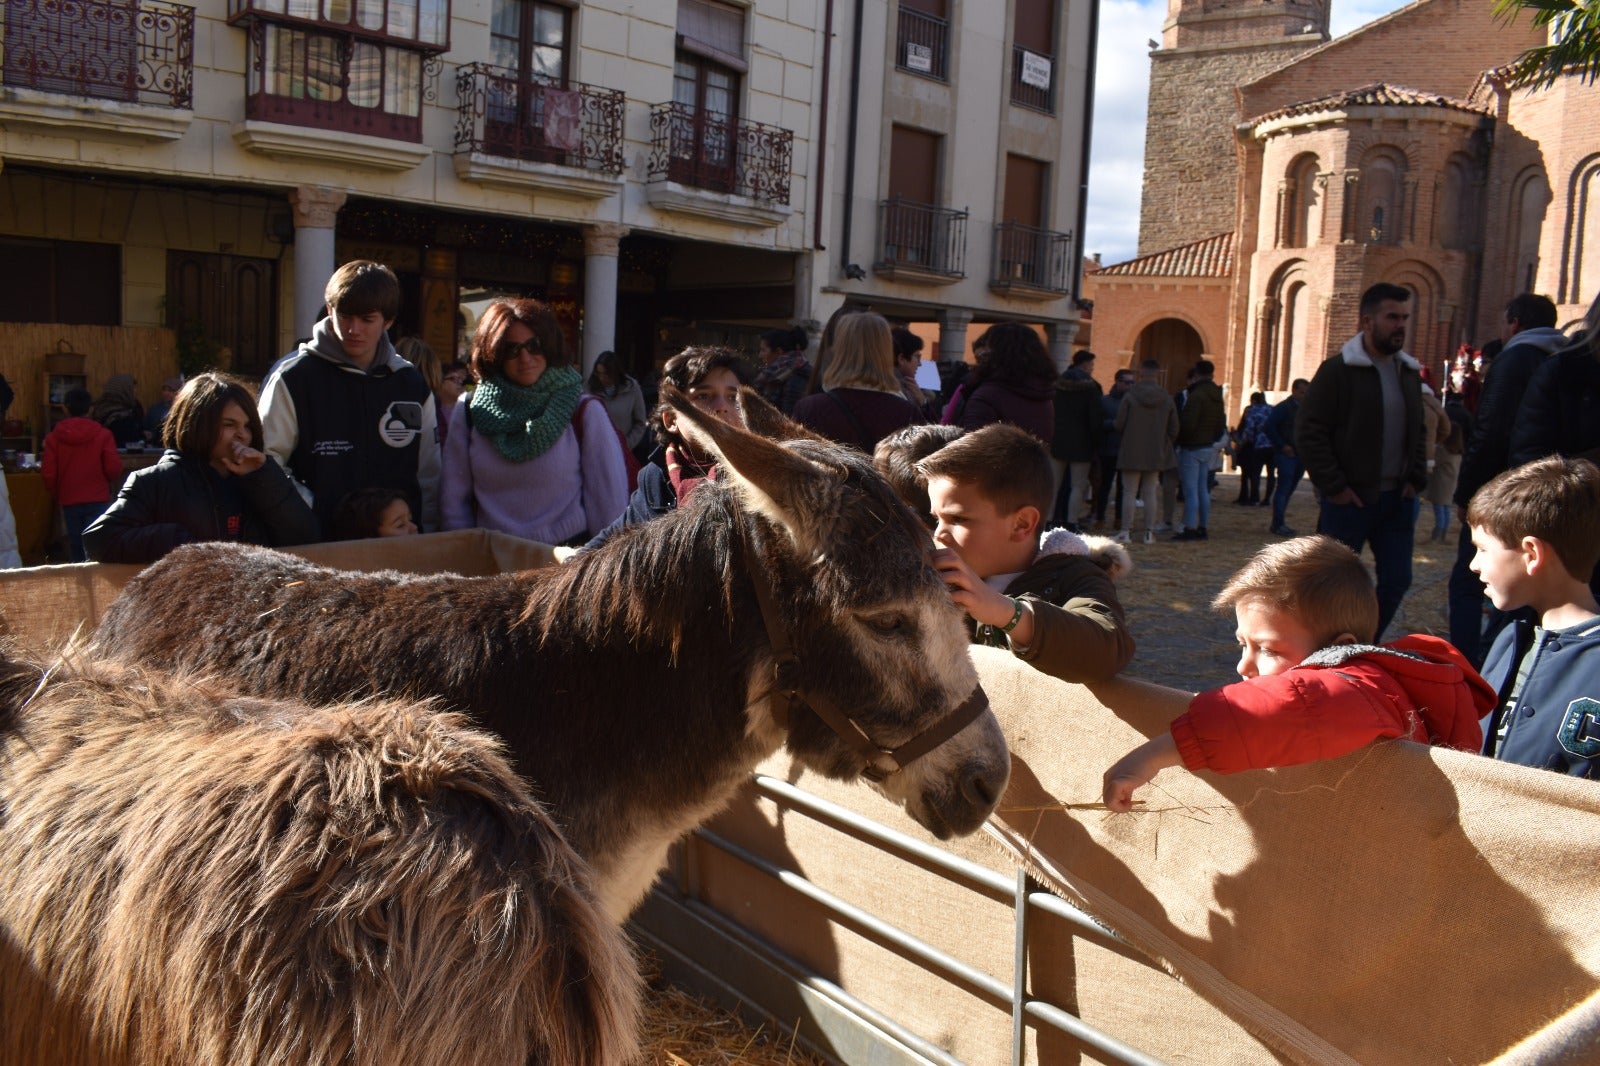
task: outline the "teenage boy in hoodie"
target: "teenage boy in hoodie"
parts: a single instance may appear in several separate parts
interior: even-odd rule
[[[342,265],[328,281],[324,294],[329,315],[316,324],[311,340],[277,363],[264,384],[259,405],[268,453],[287,469],[313,509],[325,534],[331,527],[340,502],[353,491],[374,487],[400,490],[425,532],[439,529],[438,488],[440,465],[434,396],[419,371],[396,352],[387,335],[399,310],[400,286],[393,272],[378,262],[359,260]]]
[[[1481,743],[1480,718],[1495,706],[1495,692],[1447,641],[1419,634],[1376,647],[1372,641],[1379,605],[1364,564],[1350,549],[1326,536],[1310,536],[1269,544],[1229,580],[1212,605],[1220,611],[1234,610],[1241,653],[1237,669],[1243,681],[1198,694],[1166,732],[1135,748],[1104,773],[1102,798],[1111,811],[1130,811],[1134,792],[1165,768],[1178,766],[1224,774],[1300,764],[1344,755],[1376,740],[1400,738],[1472,751]]]
[[[84,388],[72,388],[62,398],[69,415],[45,436],[41,471],[45,486],[61,506],[71,562],[85,562],[87,558],[82,540],[83,530],[107,509],[111,498],[110,485],[124,470],[112,433],[104,426],[87,416],[92,406],[92,395]]]
[[[1322,499],[1319,529],[1358,553],[1369,543],[1373,554],[1379,612],[1373,639],[1380,639],[1411,585],[1413,542],[1419,495],[1428,481],[1419,362],[1402,350],[1411,313],[1409,290],[1381,282],[1363,293],[1359,306],[1361,331],[1345,343],[1338,355],[1323,362],[1316,371],[1296,421],[1296,449]]]
[[[1487,634],[1483,633],[1485,586],[1469,568],[1475,551],[1465,512],[1477,491],[1510,466],[1510,441],[1524,398],[1534,373],[1549,355],[1566,344],[1566,336],[1556,327],[1557,309],[1549,297],[1523,292],[1506,305],[1501,335],[1504,347],[1487,369],[1472,427],[1461,460],[1454,500],[1461,520],[1457,557],[1448,582],[1450,640],[1474,663],[1481,663],[1487,648],[1506,621],[1497,609],[1491,616]]]
[[[1069,682],[1088,683],[1111,678],[1129,662],[1135,649],[1112,581],[1132,567],[1125,548],[1104,538],[1083,538],[1063,528],[1041,530],[1052,504],[1053,473],[1048,449],[1028,432],[1007,423],[992,423],[944,446],[916,464],[926,481],[928,499],[935,522],[933,565],[947,584],[953,599],[970,617],[973,641],[1007,649],[1043,672]]]

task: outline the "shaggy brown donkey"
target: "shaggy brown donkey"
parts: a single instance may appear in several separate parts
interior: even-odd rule
[[[51,672],[0,658],[0,1062],[10,1066],[526,1066],[608,1066],[627,1060],[635,1046],[638,973],[619,932],[595,901],[588,870],[504,760],[497,741],[426,705],[373,702],[315,710],[293,703],[231,697],[210,685],[162,678],[127,667],[57,665]]]

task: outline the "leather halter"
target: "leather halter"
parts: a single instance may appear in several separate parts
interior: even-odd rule
[[[825,695],[804,685],[802,664],[794,649],[777,607],[776,591],[767,573],[760,565],[747,529],[741,529],[741,542],[774,659],[774,689],[788,700],[790,714],[797,708],[807,708],[864,758],[866,765],[861,774],[873,782],[882,782],[918,758],[940,746],[978,718],[990,705],[981,684],[976,686],[968,698],[934,724],[895,749],[886,749],[875,743],[858,722]]]

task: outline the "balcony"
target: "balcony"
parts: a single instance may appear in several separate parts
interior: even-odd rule
[[[968,212],[918,203],[896,197],[879,203],[879,259],[874,264],[874,272],[893,280],[936,285],[950,284],[965,277],[964,261]]]
[[[1003,295],[1042,300],[1055,299],[1069,292],[1072,279],[1073,256],[1071,235],[1053,232],[1014,222],[1007,222],[995,225],[990,289]]]
[[[194,33],[194,8],[159,0],[0,0],[0,17],[3,21],[3,56],[0,65],[0,122],[54,129],[105,132],[167,141],[181,136],[192,118]]]
[[[940,81],[948,81],[947,66],[949,26],[948,20],[903,6],[899,6],[896,51],[896,68]]]
[[[1054,114],[1054,57],[1042,55],[1020,46],[1013,46],[1013,67],[1011,91],[1011,103],[1049,114]]]
[[[512,71],[480,63],[461,66],[456,79],[460,104],[455,145],[455,169],[463,180],[541,191],[580,199],[600,199],[615,193],[622,185],[625,96],[621,91],[578,83],[559,84],[538,79],[521,79]]]
[[[792,168],[793,132],[778,127],[739,119],[673,102],[651,108],[652,148],[647,167],[650,202],[661,209],[699,215],[755,227],[778,226],[788,215]]]
[[[234,140],[248,150],[286,160],[324,160],[335,153],[345,164],[379,170],[398,171],[413,168],[432,153],[422,142],[422,103],[432,93],[434,61],[418,49],[379,43],[345,34],[302,29],[296,26],[254,19],[246,20],[247,60],[243,123],[234,125]]]

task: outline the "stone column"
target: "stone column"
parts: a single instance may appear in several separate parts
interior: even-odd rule
[[[338,212],[347,199],[343,191],[317,186],[301,186],[290,192],[289,199],[292,208],[295,231],[294,274],[294,339],[310,336],[323,308],[326,284],[336,268],[335,243],[335,225]]]
[[[938,359],[941,363],[948,362],[963,362],[965,358],[967,329],[973,318],[973,312],[963,309],[947,309],[939,312],[938,321],[940,329]]]
[[[585,226],[583,232],[585,258],[582,345],[582,375],[587,380],[600,353],[614,349],[615,343],[620,239],[626,234],[627,228],[617,223],[603,222]]]
[[[1045,326],[1047,344],[1058,374],[1068,369],[1071,364],[1073,342],[1079,327],[1077,323],[1053,323]]]

